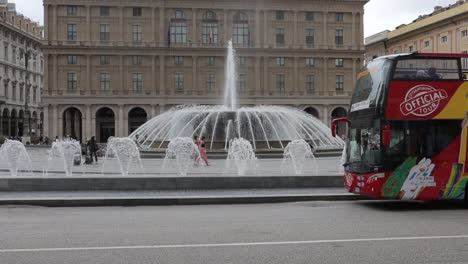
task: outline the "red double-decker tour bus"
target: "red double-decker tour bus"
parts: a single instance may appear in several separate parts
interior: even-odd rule
[[[423,200],[452,199],[464,199],[468,203],[468,85],[463,68],[467,64],[468,54],[442,54],[412,53],[410,54],[398,54],[377,58],[361,69],[358,75],[350,106],[348,118],[335,119],[332,123],[332,134],[336,135],[337,126],[347,125],[345,154],[346,154],[344,183],[349,192],[380,199]]]

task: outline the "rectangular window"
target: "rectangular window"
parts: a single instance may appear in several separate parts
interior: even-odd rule
[[[100,16],[109,16],[110,14],[110,7],[106,6],[101,6],[100,9]]]
[[[67,6],[67,16],[76,16],[77,14],[77,8],[78,10],[77,6]]]
[[[100,41],[109,41],[110,39],[110,25],[108,24],[100,24]]]
[[[344,88],[344,75],[336,75],[336,91],[339,92],[343,92]]]
[[[276,11],[276,20],[284,20],[284,11]]]
[[[136,17],[141,17],[142,15],[142,8],[138,7],[134,7],[133,10],[133,16]]]
[[[344,59],[340,58],[336,58],[338,59],[335,59],[335,67],[340,68],[344,67]]]
[[[443,36],[442,35],[441,40],[442,43],[446,43],[448,41],[448,37],[447,36]]]
[[[214,92],[216,83],[215,74],[211,73],[209,73],[207,79],[207,92],[209,93]]]
[[[215,66],[215,57],[211,56],[207,58],[207,65],[210,66]]]
[[[242,73],[240,73],[237,82],[237,88],[240,93],[245,93],[246,91],[246,74]]]
[[[133,42],[141,43],[142,41],[142,26],[139,24],[134,24],[132,27]]]
[[[284,28],[277,28],[276,31],[276,45],[280,47],[283,47],[285,43]]]
[[[178,22],[172,22],[170,26],[170,43],[179,44],[186,44],[187,42],[187,26],[185,21],[180,21]]]
[[[16,60],[17,58],[16,53],[16,49],[14,46],[12,49],[12,60],[13,64],[16,64]]]
[[[100,73],[100,90],[102,91],[106,91],[110,90],[110,74],[106,72],[102,73]]]
[[[284,67],[285,65],[285,58],[283,57],[278,57],[277,56],[276,61],[277,66]]]
[[[239,62],[239,65],[245,65],[246,62],[246,58],[244,57],[240,57],[238,58]]]
[[[463,59],[462,57],[462,66],[463,72],[466,72],[468,69],[468,58],[464,57]],[[465,54],[468,54],[468,51],[464,51],[461,53]]]
[[[76,41],[77,39],[77,25],[75,24],[67,24],[67,40],[70,41]]]
[[[430,41],[426,41],[425,40],[424,45],[426,48],[430,46]]]
[[[73,55],[69,55],[68,57],[67,55],[67,62],[69,65],[73,65],[77,64],[77,56]]]
[[[142,65],[142,60],[143,60],[142,56],[140,56],[134,55],[136,56],[132,56],[132,64],[135,65]]]
[[[101,57],[100,55],[100,64],[103,65],[109,65],[110,63],[110,56],[106,55],[102,55]]]
[[[3,44],[5,45],[4,48],[4,59],[5,61],[9,61],[8,52],[9,52],[8,49],[8,44]]]
[[[314,39],[314,33],[315,35],[314,29],[310,28],[307,28],[305,34],[306,41],[306,45],[309,47],[313,47],[314,45],[315,40]]]
[[[183,65],[184,63],[184,58],[180,56],[175,56],[174,59],[174,64],[177,65]]]
[[[315,67],[315,59],[313,58],[306,58],[306,66],[309,67]]]
[[[336,12],[335,18],[336,22],[343,22],[344,20],[344,14],[342,12],[338,12],[337,14]]]
[[[306,11],[305,16],[306,21],[314,21],[314,12],[307,12]]]
[[[464,38],[468,36],[468,30],[464,29],[466,30],[461,31],[461,37]]]
[[[413,52],[414,51],[414,47],[413,46],[409,46],[409,52]]]
[[[309,94],[314,94],[315,90],[315,76],[313,75],[307,75],[306,80],[306,92]]]
[[[179,73],[175,73],[175,87],[176,93],[179,92],[183,92],[184,88],[184,78],[183,73],[177,72]]]
[[[285,90],[285,75],[283,74],[277,74],[276,77],[276,91],[280,94],[284,94]]]
[[[67,88],[69,92],[73,92],[77,91],[77,73],[73,72],[69,72],[67,78]]]
[[[216,22],[204,22],[203,25],[202,31],[202,35],[203,43],[206,44],[214,44],[218,43],[218,26]]]
[[[142,92],[143,88],[143,77],[142,73],[133,73],[132,79],[133,87],[133,91],[138,94]]]
[[[343,29],[336,29],[335,36],[335,45],[338,47],[343,47]]]

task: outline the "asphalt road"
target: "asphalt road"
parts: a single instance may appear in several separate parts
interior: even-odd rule
[[[316,202],[281,204],[202,206],[82,208],[0,207],[0,264],[74,264],[127,263],[135,264],[172,263],[176,264],[189,263],[225,264],[270,263],[468,263],[468,210],[462,209],[460,204],[434,203],[429,204],[361,201],[357,202]]]

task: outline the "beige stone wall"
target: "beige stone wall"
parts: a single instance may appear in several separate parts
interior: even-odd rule
[[[239,67],[239,73],[245,76],[246,90],[240,94],[241,103],[246,105],[265,104],[276,104],[287,105],[301,108],[314,107],[320,114],[319,118],[328,123],[331,118],[331,112],[338,106],[347,108],[356,74],[362,63],[364,49],[362,19],[364,1],[303,1],[263,0],[247,1],[240,5],[238,1],[231,0],[213,1],[158,1],[138,0],[134,1],[114,0],[111,6],[107,1],[45,0],[46,62],[46,88],[44,100],[48,114],[47,134],[51,136],[61,135],[58,120],[63,112],[72,105],[79,109],[83,117],[82,139],[90,136],[97,131],[93,120],[100,105],[112,106],[115,116],[115,132],[117,136],[127,135],[128,120],[127,110],[139,105],[146,111],[149,118],[177,104],[219,104],[222,100],[224,80],[225,43],[232,37],[234,17],[240,10],[248,16],[249,45],[237,45],[238,55],[246,61]],[[168,43],[168,31],[176,9],[185,13],[187,42],[182,44]],[[215,12],[218,29],[218,43],[203,43],[202,33],[205,13],[209,10]],[[132,75],[135,71],[143,75],[143,89],[142,93],[133,91]],[[67,90],[67,76],[68,72],[77,72],[78,90],[71,92]],[[110,73],[110,91],[100,91],[100,72]],[[100,41],[100,24],[109,24],[110,40],[105,42]],[[67,24],[73,24],[77,27],[77,41],[67,41]],[[132,30],[133,25],[140,25],[142,30],[142,43],[134,43]],[[315,93],[306,92],[306,77],[311,74],[315,75]],[[183,74],[184,91],[175,91],[175,73]],[[276,78],[277,74],[285,74],[285,92],[277,91]],[[314,46],[306,46],[306,29],[315,29]],[[345,75],[344,91],[335,91],[336,75]],[[284,28],[284,45],[276,45],[276,28]],[[335,33],[337,29],[343,29],[343,46],[335,46]],[[209,92],[207,84],[209,74],[215,74],[215,89]],[[100,65],[100,55],[111,55],[111,65]],[[104,17],[100,15],[100,6],[110,5],[110,14]],[[77,65],[66,65],[69,54],[78,56]],[[77,15],[67,15],[67,9],[71,4],[77,7]],[[142,17],[133,17],[133,7],[142,7]],[[142,56],[142,65],[133,65],[132,56]],[[335,67],[335,58],[344,58],[344,68]],[[306,66],[306,60],[309,56],[315,59],[315,67]],[[306,12],[314,12],[314,20],[309,22],[306,18]],[[277,20],[276,11],[284,11],[284,20]],[[285,66],[277,66],[277,57],[284,58]],[[175,65],[175,57],[183,57],[183,64]],[[215,57],[215,65],[208,65],[208,57]],[[336,21],[337,13],[343,13],[343,21]]]

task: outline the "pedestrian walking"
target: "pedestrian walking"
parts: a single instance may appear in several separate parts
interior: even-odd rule
[[[200,142],[198,138],[199,137],[195,135],[193,138],[193,141],[194,143],[197,147],[197,149],[200,149]],[[198,154],[195,158],[195,165],[199,165],[199,161],[200,157]]]
[[[91,140],[89,140],[87,144],[87,148],[89,149],[91,156],[95,158],[95,162],[98,163],[98,159],[97,154],[98,147],[96,143],[94,135],[93,137],[92,135]]]

